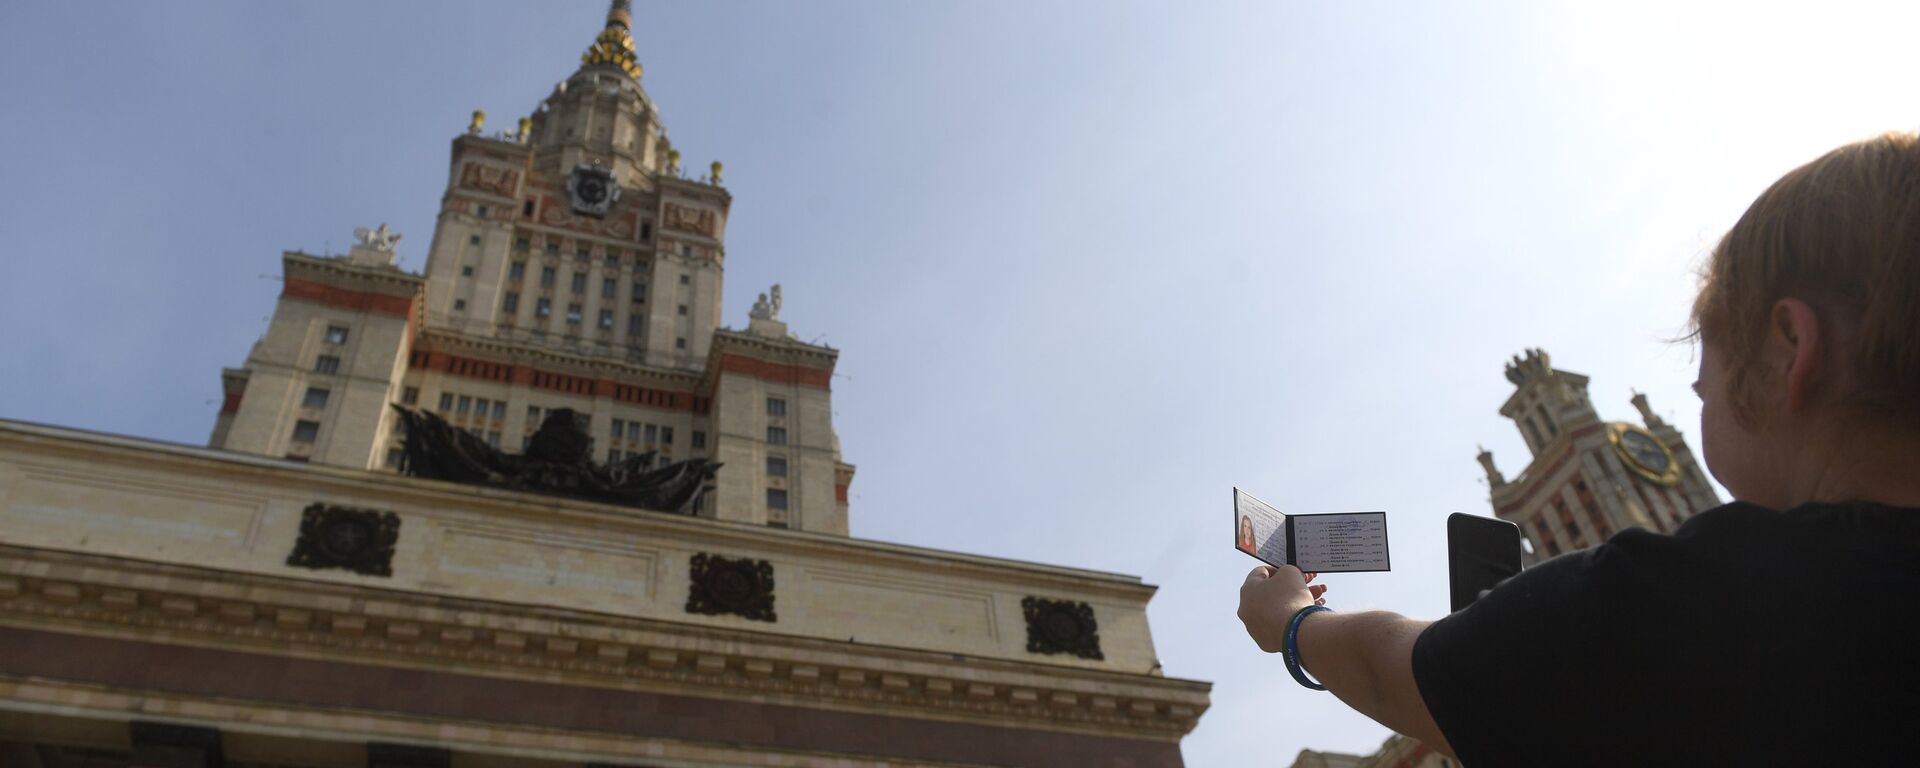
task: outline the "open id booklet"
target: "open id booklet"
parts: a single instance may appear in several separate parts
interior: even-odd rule
[[[1273,566],[1292,565],[1303,571],[1322,573],[1390,571],[1386,517],[1384,512],[1289,515],[1234,487],[1234,519],[1236,548]]]

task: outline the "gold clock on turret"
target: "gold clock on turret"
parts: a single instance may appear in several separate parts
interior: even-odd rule
[[[1650,481],[1669,486],[1677,484],[1679,477],[1679,470],[1676,458],[1671,449],[1650,432],[1635,425],[1619,422],[1608,424],[1607,435],[1610,443],[1628,469]]]

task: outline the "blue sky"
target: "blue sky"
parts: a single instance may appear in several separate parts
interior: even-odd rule
[[[1691,349],[1663,341],[1681,330],[1699,257],[1763,187],[1786,170],[1848,140],[1920,124],[1912,77],[1916,5],[1676,3],[976,2],[641,3],[634,28],[648,88],[691,169],[721,158],[736,202],[729,228],[727,321],[742,326],[754,294],[779,281],[795,333],[843,349],[834,400],[846,458],[860,466],[851,501],[855,536],[1137,574],[1162,587],[1150,613],[1166,673],[1216,682],[1212,709],[1184,746],[1192,766],[1289,761],[1300,747],[1370,752],[1387,733],[1325,695],[1301,690],[1246,638],[1233,614],[1238,583],[1254,562],[1229,549],[1226,489],[1239,484],[1288,511],[1388,510],[1396,570],[1330,579],[1333,606],[1437,616],[1445,609],[1443,518],[1453,511],[1488,512],[1474,446],[1489,446],[1510,477],[1526,465],[1526,447],[1496,409],[1510,391],[1500,366],[1523,347],[1546,347],[1560,367],[1588,374],[1603,417],[1629,419],[1632,387],[1698,443]],[[437,3],[0,3],[0,100],[13,149],[0,155],[0,321],[6,325],[0,416],[202,444],[217,412],[220,367],[240,364],[272,311],[281,250],[344,251],[353,227],[388,222],[403,234],[403,265],[421,268],[453,138],[476,107],[506,128],[576,66],[605,9],[600,0]]]

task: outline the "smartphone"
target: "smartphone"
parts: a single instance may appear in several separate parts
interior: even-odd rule
[[[1513,522],[1461,513],[1453,513],[1447,520],[1447,534],[1449,581],[1452,611],[1459,611],[1502,582],[1522,571],[1522,547],[1520,530]]]

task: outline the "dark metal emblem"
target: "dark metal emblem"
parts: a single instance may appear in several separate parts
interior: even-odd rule
[[[688,613],[714,615],[727,614],[739,615],[751,620],[773,622],[777,620],[774,608],[774,578],[772,565],[767,560],[736,559],[699,552],[691,557],[690,590],[686,608]]]
[[[351,508],[314,503],[304,510],[299,536],[286,564],[292,566],[319,569],[340,568],[371,576],[389,576],[400,522],[396,513]]]
[[[1055,654],[1065,653],[1084,658],[1103,660],[1104,656],[1099,646],[1098,627],[1091,606],[1084,602],[1048,599],[1029,596],[1021,601],[1027,625],[1028,644],[1027,650],[1034,653]]]

